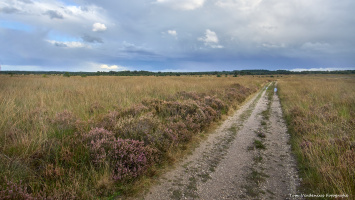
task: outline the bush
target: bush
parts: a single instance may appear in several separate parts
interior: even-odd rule
[[[76,119],[76,118],[73,114],[73,113],[67,110],[62,111],[64,112],[59,112],[57,113],[52,121],[53,124],[57,125],[57,127],[58,129],[63,131],[64,130],[70,129],[75,127]]]
[[[147,107],[142,104],[137,104],[133,106],[124,110],[123,109],[122,116],[133,116],[131,117],[137,116],[143,113],[148,111],[149,110],[148,107]]]
[[[119,112],[114,110],[115,111],[109,111],[109,113],[105,115],[100,119],[99,118],[99,123],[96,125],[99,127],[101,127],[111,131],[114,130],[117,123],[117,122],[121,116],[121,112],[120,114]]]
[[[188,99],[199,100],[202,98],[200,97],[205,95],[203,94],[199,94],[195,92],[191,92],[181,91],[183,92],[178,92],[177,95],[179,99],[188,100]]]
[[[27,200],[38,199],[34,197],[29,193],[28,192],[25,186],[23,186],[21,180],[19,184],[15,183],[11,181],[6,180],[6,176],[5,179],[6,184],[5,188],[0,190],[0,199],[7,200]]]
[[[108,152],[110,152],[112,148],[112,142],[115,138],[113,133],[102,128],[96,128],[91,130],[88,134],[84,136],[88,143],[91,154],[94,164],[99,165],[103,163],[107,160],[107,156]]]
[[[91,130],[88,134],[84,135],[84,139],[85,139],[88,145],[93,161],[96,166],[106,163],[111,167],[112,171],[112,178],[117,181],[123,181],[140,176],[140,175],[144,174],[155,161],[156,150],[148,146],[145,146],[144,143],[137,140],[116,138],[113,133],[102,128],[96,128]]]
[[[138,117],[132,117],[132,116],[120,119],[117,123],[115,127],[114,132],[120,137],[138,140],[140,141],[144,141],[146,144],[150,144],[154,143],[156,139],[154,134],[158,128],[161,123],[162,122],[151,113],[149,113]]]
[[[135,178],[145,173],[148,169],[154,162],[154,156],[155,150],[147,146],[144,146],[144,143],[136,140],[132,140],[128,139],[124,140],[118,138],[113,141],[113,145],[112,150],[109,154],[110,155],[111,163],[113,166],[113,179],[117,181],[118,180],[124,180],[130,178]]]
[[[191,100],[181,101],[183,102],[175,101],[168,101],[154,100],[150,102],[150,107],[155,110],[156,113],[160,116],[164,118],[170,117],[173,116],[179,116],[183,119],[185,119],[187,115],[196,113],[198,109],[198,106],[196,102]]]
[[[223,101],[219,99],[214,97],[206,96],[204,99],[204,103],[214,109],[218,111],[228,111],[228,107]]]

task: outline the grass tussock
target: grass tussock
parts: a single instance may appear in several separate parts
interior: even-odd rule
[[[279,81],[279,92],[283,109],[291,134],[291,142],[296,153],[299,159],[301,173],[303,180],[303,186],[313,193],[318,194],[347,194],[353,197],[355,196],[355,92],[355,76],[336,76],[296,76],[283,79]]]
[[[251,94],[257,91],[267,80],[263,78],[237,77],[91,77],[33,76],[20,76],[16,77],[0,76],[0,199],[93,199],[125,195],[133,193],[147,183],[146,179],[155,176],[158,168],[174,160],[174,152],[185,147],[201,132],[206,130],[223,115],[236,108]]]

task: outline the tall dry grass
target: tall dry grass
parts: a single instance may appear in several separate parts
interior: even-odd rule
[[[29,197],[68,199],[76,198],[94,199],[126,192],[131,189],[138,177],[154,175],[153,166],[159,166],[179,145],[190,141],[193,136],[209,127],[212,122],[217,120],[231,108],[236,107],[249,95],[254,92],[266,82],[268,78],[236,77],[138,77],[89,77],[35,76],[0,76],[0,183],[0,197],[9,196],[11,191],[17,191],[12,198],[25,198]],[[125,155],[124,158],[117,155]]]
[[[355,76],[333,75],[316,76],[293,76],[279,80],[279,91],[282,105],[291,133],[293,147],[299,159],[303,187],[305,190],[314,194],[345,194],[355,197]]]

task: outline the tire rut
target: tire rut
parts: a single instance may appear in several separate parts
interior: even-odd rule
[[[280,103],[279,98],[275,93],[272,97],[270,104],[271,104],[270,115],[269,120],[265,128],[264,127],[266,133],[265,142],[266,149],[263,153],[265,160],[262,164],[265,173],[268,177],[262,185],[263,191],[268,191],[263,199],[291,199],[291,195],[297,194],[297,189],[299,185],[299,180],[295,158],[293,157],[291,152],[291,148],[289,144],[289,135],[287,132],[287,128],[283,119],[282,111]]]

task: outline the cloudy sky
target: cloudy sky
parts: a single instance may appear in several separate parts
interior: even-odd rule
[[[152,71],[204,71],[254,69],[267,69],[271,70],[284,69],[355,69],[355,0],[219,0],[95,0],[0,0],[0,62],[2,70],[93,71],[147,70]]]

